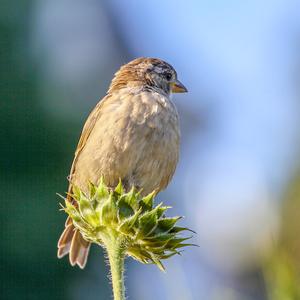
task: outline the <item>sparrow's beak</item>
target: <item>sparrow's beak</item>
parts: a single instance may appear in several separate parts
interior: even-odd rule
[[[187,88],[178,80],[177,80],[173,82],[172,81],[171,88],[172,93],[183,93],[188,92]]]

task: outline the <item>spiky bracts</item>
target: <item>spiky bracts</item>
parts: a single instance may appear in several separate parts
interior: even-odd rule
[[[164,206],[161,203],[156,206],[154,204],[154,192],[146,196],[142,197],[140,191],[137,191],[133,188],[126,193],[120,180],[117,187],[113,190],[107,187],[102,178],[98,185],[90,184],[88,193],[82,192],[79,188],[74,186],[72,197],[75,201],[72,205],[68,200],[64,209],[72,219],[75,226],[82,234],[86,240],[100,245],[107,249],[113,243],[117,243],[125,254],[145,264],[152,263],[156,264],[161,270],[165,270],[160,260],[166,259],[180,252],[177,250],[190,244],[184,242],[191,237],[180,237],[181,232],[189,230],[187,228],[176,226],[177,221],[182,217],[166,217],[165,212],[170,207]]]

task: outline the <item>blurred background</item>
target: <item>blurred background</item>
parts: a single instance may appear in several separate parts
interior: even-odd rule
[[[1,299],[73,299],[111,299],[110,286],[102,251],[94,246],[87,265],[83,271],[70,266],[67,259],[57,260],[56,255],[56,243],[64,224],[65,214],[59,211],[59,201],[56,192],[63,194],[67,189],[67,176],[83,123],[93,107],[105,94],[114,73],[123,64],[134,58],[142,56],[160,57],[175,66],[181,80],[189,90],[188,94],[173,96],[181,118],[182,135],[181,158],[174,178],[167,190],[159,195],[160,200],[173,207],[173,213],[186,215],[181,225],[192,227],[197,233],[193,241],[201,247],[186,249],[182,257],[174,257],[166,263],[167,274],[163,274],[154,266],[144,266],[128,258],[126,281],[129,299],[158,300],[289,300],[300,299],[300,106],[300,2],[291,0],[241,1],[141,1],[53,0],[33,1],[0,0],[0,126],[1,256]]]

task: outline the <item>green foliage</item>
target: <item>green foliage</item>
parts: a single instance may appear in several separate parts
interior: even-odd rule
[[[299,285],[300,279],[300,275],[298,270],[292,259],[288,253],[283,249],[277,248],[271,256],[266,262],[263,266],[264,275],[266,283],[269,299],[276,300],[289,300],[300,299],[300,289]]]

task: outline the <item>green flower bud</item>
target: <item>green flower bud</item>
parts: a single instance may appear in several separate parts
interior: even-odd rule
[[[154,202],[155,192],[143,197],[140,191],[136,191],[133,187],[129,192],[125,193],[121,180],[114,190],[108,188],[101,178],[99,185],[89,184],[89,190],[87,194],[83,192],[77,187],[73,187],[73,192],[72,197],[75,201],[71,203],[67,200],[64,209],[68,215],[72,218],[74,225],[81,233],[86,240],[97,244],[107,248],[111,241],[117,240],[125,254],[145,264],[152,263],[156,264],[161,270],[165,270],[160,260],[166,259],[178,253],[180,248],[191,245],[185,242],[191,237],[182,238],[179,234],[190,229],[175,225],[181,217],[166,217],[165,212],[170,207],[164,206],[160,203],[155,207]]]

